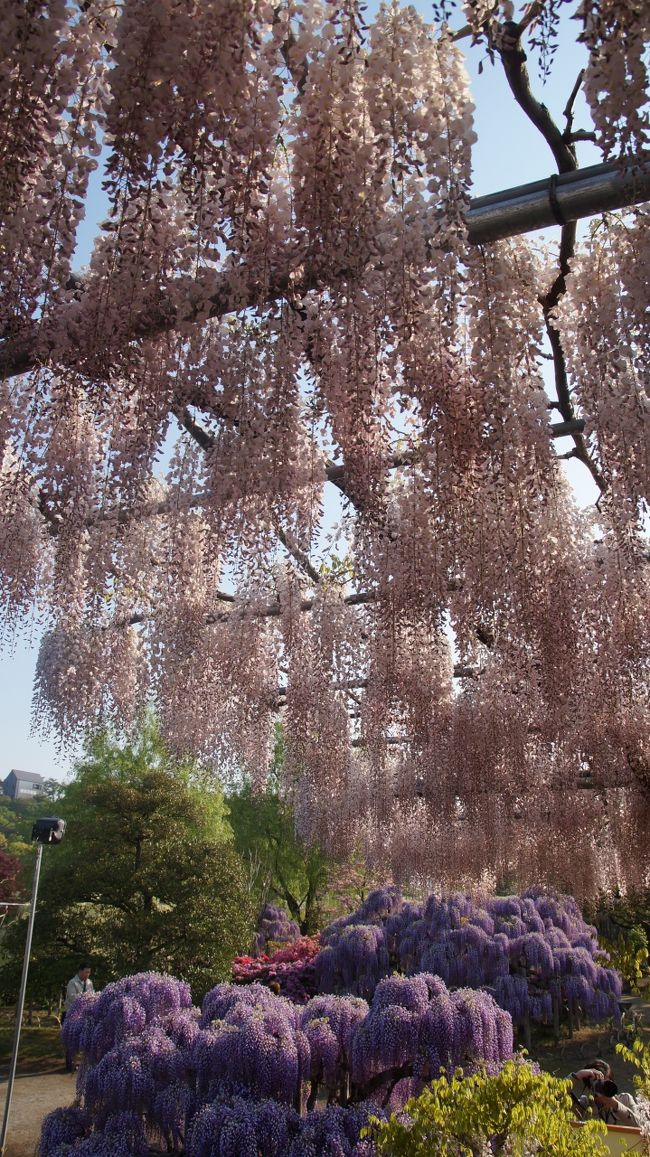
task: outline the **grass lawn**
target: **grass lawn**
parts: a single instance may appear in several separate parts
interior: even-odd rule
[[[60,1067],[63,1062],[63,1054],[59,1038],[60,1030],[57,1020],[53,1017],[49,1017],[43,1012],[34,1012],[32,1025],[22,1024],[18,1058],[18,1073]],[[15,1021],[15,1008],[0,1008],[0,1078],[6,1076],[10,1061],[13,1041]]]

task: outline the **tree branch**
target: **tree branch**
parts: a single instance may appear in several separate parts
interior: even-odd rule
[[[573,112],[575,101],[579,92],[584,76],[585,69],[581,69],[579,73],[573,88],[563,112],[566,122],[566,124],[563,136],[567,142],[572,143],[576,138],[572,131],[573,121]]]
[[[559,410],[563,419],[556,437],[568,433],[574,438],[575,456],[587,467],[602,495],[607,488],[607,482],[589,452],[583,434],[584,424],[579,428],[571,397],[566,360],[559,332],[554,324],[552,315],[560,299],[566,291],[566,279],[575,250],[576,222],[563,222],[560,211],[556,216],[562,227],[559,254],[559,270],[547,294],[539,297],[554,365],[554,378]],[[575,171],[577,167],[576,153],[571,138],[572,109],[582,81],[582,72],[577,79],[563,112],[567,120],[566,133],[561,133],[547,108],[534,97],[525,63],[526,55],[520,42],[525,25],[510,21],[503,25],[499,51],[508,83],[517,103],[540,132],[551,149],[560,173]]]
[[[559,172],[570,172],[577,168],[575,150],[565,139],[553,119],[547,107],[535,98],[530,87],[530,79],[525,63],[527,58],[520,39],[526,26],[509,20],[502,25],[500,42],[498,48],[508,83],[517,103],[540,132],[552,151]]]

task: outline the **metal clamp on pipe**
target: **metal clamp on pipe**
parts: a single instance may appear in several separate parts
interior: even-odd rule
[[[472,200],[466,217],[469,243],[478,245],[634,205],[650,200],[650,158],[644,157],[627,162],[603,164],[553,176],[544,180],[502,191]]]

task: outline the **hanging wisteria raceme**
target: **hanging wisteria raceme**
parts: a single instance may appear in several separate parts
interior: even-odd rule
[[[591,52],[585,77],[585,90],[598,136],[606,157],[620,153],[635,156],[647,148],[650,141],[647,116],[644,112],[648,94],[647,44],[650,37],[650,20],[645,6],[640,7],[631,0],[597,0],[597,3],[581,3],[577,11],[584,24],[584,39]]]
[[[229,772],[244,766],[257,787],[267,779],[277,718],[284,720],[286,756],[279,789],[294,806],[299,834],[338,854],[359,846],[402,878],[552,884],[593,895],[604,884],[647,885],[643,832],[649,813],[648,465],[647,213],[640,210],[601,220],[577,249],[565,226],[560,255],[516,239],[473,248],[466,237],[474,134],[462,22],[505,64],[516,99],[531,111],[517,43],[551,48],[560,4],[544,12],[473,2],[439,27],[399,3],[382,4],[371,18],[358,0],[319,0],[85,3],[10,0],[0,18],[6,53],[0,68],[0,629],[4,640],[32,620],[44,633],[35,686],[35,720],[69,743],[100,722],[128,730],[154,702],[168,742]],[[647,148],[643,46],[648,34],[646,6],[620,0],[572,5],[579,24],[597,144],[608,159]],[[572,429],[573,451],[602,494],[594,516],[576,511],[548,426],[556,408]],[[93,171],[103,183],[103,220],[84,271],[72,265]],[[575,164],[572,124],[555,136],[546,111],[536,121],[564,171]],[[337,526],[325,496],[333,484],[344,498]],[[555,394],[542,375],[550,342]]]
[[[0,325],[3,336],[17,332],[17,326],[40,310],[40,339],[48,343],[57,340],[54,306],[66,305],[73,297],[69,282],[78,226],[84,215],[90,174],[96,167],[102,116],[102,92],[107,53],[111,47],[118,6],[91,2],[81,10],[58,0],[54,3],[39,2],[28,7],[13,1],[3,8],[0,34],[5,50],[5,63],[0,80],[0,246],[2,251]]]
[[[56,1153],[60,1155],[72,1150],[83,1157],[108,1157],[112,1153],[117,1157],[146,1157],[148,1150],[146,1134],[141,1117],[130,1109],[115,1113],[106,1121],[102,1129],[91,1131],[88,1124],[83,1135],[71,1129],[68,1124],[56,1120],[56,1116],[62,1110],[56,1110],[45,1119],[38,1152],[43,1156]],[[70,1114],[75,1110],[66,1110]],[[55,1127],[59,1124],[59,1130]]]
[[[405,902],[395,887],[374,892],[355,913],[334,923],[321,934],[325,946],[314,962],[321,992],[363,992],[381,1022],[376,1034],[393,1035],[396,1051],[409,1049],[413,1028],[404,1010],[413,1012],[419,999],[425,999],[427,990],[422,975],[411,988],[404,976],[386,979],[395,968],[408,976],[429,972],[457,990],[488,988],[516,1023],[527,1026],[532,1021],[558,1025],[564,1015],[573,1023],[582,1015],[598,1020],[617,1016],[621,985],[619,974],[606,967],[607,954],[599,949],[595,928],[586,924],[574,899],[533,892],[521,896],[493,897],[476,900],[466,895],[430,896],[423,907]],[[377,1011],[389,1004],[390,1031]],[[490,1050],[480,1053],[487,1059]]]
[[[258,918],[254,947],[257,954],[265,952],[271,944],[276,948],[293,943],[301,936],[300,929],[297,923],[289,918],[288,914],[282,906],[266,903],[262,909]]]
[[[472,1071],[477,1066],[497,1067],[512,1056],[512,1022],[488,994],[466,990],[450,994],[441,979],[430,975],[384,980],[377,986],[371,1005],[355,996],[318,996],[301,1008],[261,985],[218,985],[205,996],[202,1011],[192,1007],[188,986],[168,976],[145,972],[110,985],[99,995],[80,996],[65,1019],[64,1042],[69,1053],[82,1053],[77,1085],[79,1106],[47,1115],[42,1131],[38,1157],[62,1157],[63,1152],[100,1157],[113,1152],[140,1155],[163,1142],[166,1150],[202,1157],[250,1154],[254,1157],[305,1157],[316,1152],[326,1157],[371,1157],[373,1146],[360,1136],[371,1112],[382,1116],[384,1108],[398,1108],[444,1066]],[[387,912],[384,895],[373,910]],[[319,1097],[327,1097],[327,1108],[314,1108]],[[400,905],[398,894],[392,894],[388,905]]]
[[[35,594],[42,581],[41,568],[44,563],[43,538],[48,534],[38,509],[36,489],[26,475],[10,444],[3,441],[0,465],[0,566],[1,574],[2,630],[3,636],[15,632],[15,626],[27,617],[32,607]],[[7,412],[3,404],[3,416]]]
[[[290,790],[298,832],[306,840],[315,840],[334,851],[344,852],[354,838],[354,820],[336,813],[340,803],[348,798],[348,781],[350,766],[350,723],[345,701],[336,690],[336,682],[354,684],[358,650],[362,645],[360,623],[344,603],[341,590],[324,584],[314,603],[312,623],[308,623],[296,603],[298,594],[288,576],[283,576],[279,594],[283,640],[287,665],[286,726],[286,758],[283,775]]]
[[[225,1157],[236,1154],[248,1157],[311,1157],[316,1153],[334,1157],[370,1157],[375,1150],[370,1141],[360,1139],[361,1132],[367,1125],[370,1114],[383,1118],[383,1112],[373,1104],[370,1109],[359,1106],[344,1107],[333,1105],[322,1111],[312,1112],[301,1118],[295,1111],[275,1102],[251,1100],[244,1089],[230,1091],[225,1089],[218,1101],[201,1109],[196,1115],[188,1131],[185,1150],[189,1157]]]
[[[381,927],[361,923],[357,925],[350,924],[344,927],[333,936],[329,935],[327,944],[317,958],[315,964],[319,986],[322,991],[345,991],[366,997],[372,994],[380,977],[387,975],[389,971],[389,957],[385,945],[385,937]]]
[[[352,1045],[356,1030],[360,1023],[368,1015],[368,1005],[363,999],[351,996],[341,997],[334,995],[313,998],[302,1016],[302,1027],[310,1047],[312,1092],[310,1099],[315,1100],[316,1089],[322,1082],[328,1090],[328,1100],[339,1099],[345,1104],[348,1098],[347,1082],[352,1062]]]
[[[192,1009],[191,995],[188,985],[171,977],[155,973],[143,973],[109,984],[100,995],[90,994],[77,1001],[66,1017],[62,1032],[64,1044],[71,1054],[80,1050],[91,1064],[96,1064],[117,1044],[143,1031],[145,1027],[155,1025],[168,1015]]]
[[[596,230],[585,252],[573,262],[566,295],[558,309],[558,320],[583,414],[588,415],[594,446],[610,484],[607,500],[619,509],[613,523],[629,550],[633,550],[639,510],[647,510],[650,463],[650,409],[647,390],[647,365],[649,333],[646,286],[638,277],[646,262],[648,213],[638,210],[631,219],[617,223],[601,237]],[[645,549],[642,541],[636,549]]]
[[[47,1118],[43,1125],[40,1138],[40,1150],[44,1153],[52,1153],[64,1145],[73,1145],[78,1140],[85,1137],[90,1127],[91,1121],[86,1110],[76,1107],[69,1107],[55,1110],[47,1115]]]

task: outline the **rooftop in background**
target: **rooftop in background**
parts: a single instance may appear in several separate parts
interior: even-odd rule
[[[42,774],[12,769],[3,782],[2,788],[3,794],[13,799],[30,798],[38,794],[44,786],[45,782]]]

